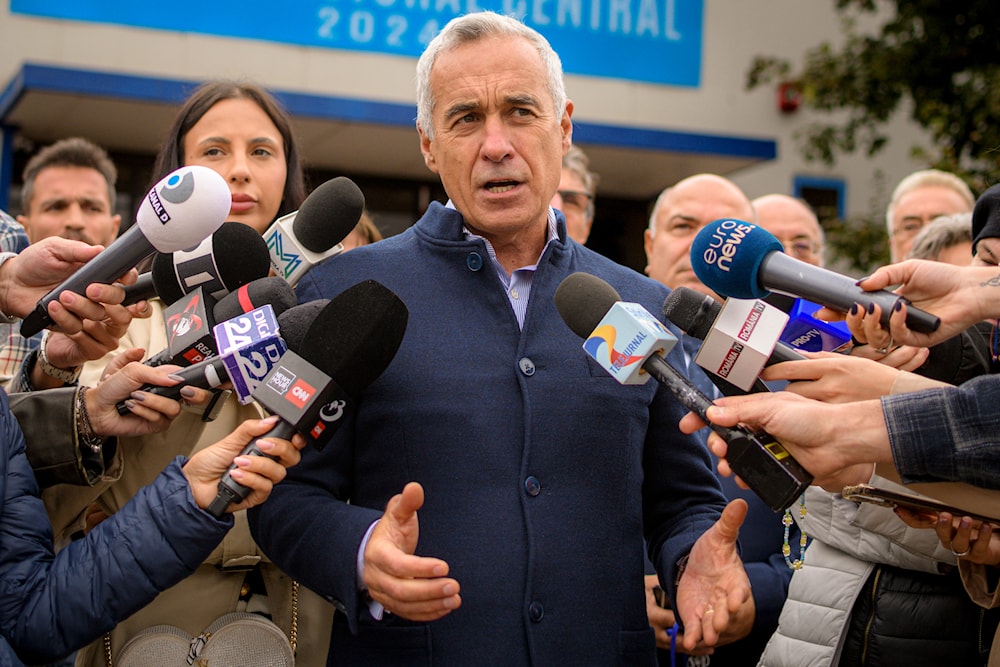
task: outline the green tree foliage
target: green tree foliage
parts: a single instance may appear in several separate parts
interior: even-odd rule
[[[843,28],[843,40],[836,48],[827,41],[808,50],[797,68],[783,58],[756,56],[746,76],[749,90],[766,83],[791,80],[800,88],[803,107],[829,112],[829,121],[816,122],[801,129],[796,138],[805,159],[833,165],[838,155],[860,152],[873,157],[890,141],[885,126],[900,108],[907,109],[912,119],[927,132],[931,145],[928,151],[915,146],[911,150],[924,164],[956,173],[966,179],[975,193],[1000,181],[1000,39],[995,32],[1000,25],[1000,0],[834,0]],[[871,18],[887,17],[880,29],[861,31],[859,24],[872,24]],[[866,235],[854,228],[849,235],[859,238]],[[884,224],[883,220],[871,220],[873,229]],[[835,245],[839,230],[832,229]]]
[[[984,0],[835,0],[846,38],[838,49],[826,42],[808,50],[797,73],[787,60],[758,55],[747,74],[748,89],[778,79],[795,81],[800,87],[804,105],[821,111],[838,112],[834,121],[809,125],[801,136],[804,157],[832,165],[838,153],[861,151],[874,156],[889,140],[884,126],[905,100],[913,120],[927,131],[934,147],[924,156],[928,165],[965,175],[977,191],[1000,180],[1000,40],[995,32],[1000,25],[1000,1]],[[857,27],[860,14],[878,11],[890,16],[877,34],[863,34]]]

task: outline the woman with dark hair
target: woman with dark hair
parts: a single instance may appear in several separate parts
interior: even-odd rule
[[[228,615],[239,611],[256,645],[269,636],[271,642],[263,653],[243,654],[237,664],[284,664],[293,653],[296,666],[303,667],[325,666],[333,611],[332,604],[294,582],[269,561],[252,540],[242,511],[221,545],[191,576],[172,587],[99,640],[78,653],[76,664],[81,667],[122,666],[139,642],[156,642],[164,633],[147,631],[155,626],[175,626],[178,636],[194,639],[210,631],[209,643],[217,646],[225,634],[218,626],[237,617]],[[288,115],[268,91],[246,82],[212,81],[199,86],[179,109],[156,160],[153,176],[155,181],[181,166],[202,165],[217,171],[228,184],[233,199],[227,220],[243,223],[263,234],[278,216],[298,209],[305,197],[303,169]],[[257,404],[243,405],[228,394],[218,400],[211,416],[203,415],[199,408],[188,408],[164,434],[125,439],[120,446],[125,455],[119,479],[103,483],[85,501],[76,490],[65,488],[47,504],[58,539],[93,524],[96,510],[114,514],[174,455],[188,456],[232,430],[233,425],[262,414]],[[135,321],[121,342],[125,347],[142,347],[151,355],[168,346],[160,300],[152,299],[155,311],[149,319]],[[98,376],[105,365],[102,360],[85,366],[83,376]],[[177,662],[181,665],[188,652],[184,641],[184,652]],[[83,512],[95,497],[97,507]]]
[[[194,91],[178,112],[168,132],[155,162],[151,186],[172,171],[186,165],[197,164],[214,167],[197,160],[188,151],[190,147],[186,143],[191,131],[202,122],[205,116],[217,115],[224,119],[230,118],[225,108],[216,106],[223,102],[233,100],[245,100],[258,108],[270,121],[280,138],[287,173],[282,192],[281,204],[268,223],[275,218],[298,209],[306,195],[302,165],[288,115],[270,93],[255,84],[231,81],[213,81],[202,84]],[[239,215],[227,219],[240,219]],[[258,231],[266,231],[266,226]]]

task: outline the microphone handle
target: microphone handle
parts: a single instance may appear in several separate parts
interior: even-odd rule
[[[151,272],[146,272],[139,275],[137,281],[133,284],[128,286],[124,286],[125,294],[125,298],[121,305],[131,305],[142,300],[147,300],[157,296],[156,288],[153,282]]]
[[[940,324],[940,318],[925,311],[912,307],[906,298],[887,290],[865,291],[858,287],[855,280],[846,276],[802,262],[779,251],[773,251],[763,258],[757,274],[765,289],[812,301],[845,313],[856,303],[866,308],[872,304],[878,304],[881,309],[880,323],[884,329],[889,329],[889,319],[897,303],[907,304],[906,324],[912,330],[923,333],[933,333]]]
[[[233,480],[230,473],[236,466],[234,462],[219,481],[217,496],[206,510],[217,519],[222,517],[230,504],[242,502],[250,494],[251,489]],[[278,458],[263,453],[256,444],[260,438],[277,438],[290,440],[297,431],[293,425],[284,421],[279,421],[271,430],[246,445],[238,456],[268,456],[274,460]]]
[[[795,500],[811,484],[813,477],[779,443],[766,433],[753,433],[741,428],[732,429],[714,424],[707,417],[706,410],[712,405],[712,401],[656,352],[643,365],[644,370],[667,388],[681,404],[696,414],[716,433],[725,439],[728,444],[727,460],[730,466],[773,511],[780,512],[793,504]]]
[[[185,380],[173,386],[147,385],[140,387],[139,391],[172,399],[179,400],[181,387],[188,386],[205,389],[214,389],[231,380],[225,367],[224,357],[213,357],[201,366],[190,366],[174,374],[181,377]],[[123,416],[131,413],[124,400],[116,404],[116,411]]]
[[[155,249],[144,236],[138,225],[134,225],[108,247],[115,247],[114,253],[108,254],[107,249],[82,267],[40,300],[33,311],[23,319],[20,332],[23,337],[29,338],[54,322],[48,314],[47,308],[50,303],[57,300],[62,292],[68,290],[84,296],[88,285],[92,283],[107,283],[120,277],[145,258],[154,253]]]

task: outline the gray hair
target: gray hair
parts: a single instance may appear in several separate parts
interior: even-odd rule
[[[972,242],[971,226],[972,222],[972,213],[963,213],[937,217],[920,230],[914,241],[907,258],[933,260],[937,260],[942,252],[946,249],[964,242]],[[972,259],[971,253],[969,257],[970,263]]]
[[[562,167],[579,177],[590,197],[585,214],[588,221],[593,220],[595,213],[595,205],[594,201],[597,185],[600,179],[599,175],[589,169],[589,158],[583,150],[575,145],[571,145],[568,151],[562,160]]]
[[[967,203],[969,212],[974,208],[975,199],[968,185],[960,178],[954,174],[936,169],[927,169],[914,172],[903,179],[895,188],[886,211],[886,222],[888,234],[892,237],[892,219],[895,207],[903,196],[915,190],[926,187],[938,186],[951,189]]]
[[[461,45],[490,37],[522,37],[531,43],[538,51],[548,74],[548,87],[552,97],[557,118],[561,118],[566,106],[567,98],[560,59],[547,40],[539,33],[515,18],[488,11],[482,11],[454,18],[432,39],[418,61],[416,73],[417,125],[429,139],[433,139],[432,113],[435,104],[430,85],[431,71],[438,55]]]

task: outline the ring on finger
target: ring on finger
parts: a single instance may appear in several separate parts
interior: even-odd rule
[[[961,552],[956,551],[952,545],[951,551],[955,557],[960,558],[967,556],[970,553],[971,549],[971,545]]]
[[[872,347],[874,351],[880,354],[885,355],[889,353],[894,347],[894,342],[892,337],[890,334],[889,340],[885,347],[877,348]]]

